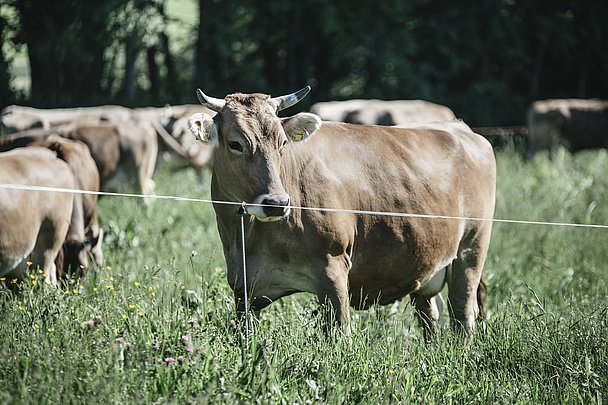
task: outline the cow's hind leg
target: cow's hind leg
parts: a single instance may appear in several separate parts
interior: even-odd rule
[[[484,262],[486,258],[491,232],[491,223],[484,223],[478,228],[466,234],[460,244],[456,259],[452,263],[452,270],[448,276],[449,298],[448,306],[452,320],[452,326],[456,332],[468,334],[473,331],[475,320],[479,317],[485,295],[485,287],[482,281],[482,274]]]
[[[63,217],[54,221],[48,219],[43,221],[40,228],[35,247],[31,255],[33,264],[42,265],[43,272],[47,275],[44,281],[54,286],[58,286],[58,280],[57,267],[55,261],[61,249],[67,233],[70,220],[69,221],[72,205],[71,203],[63,206],[65,210]],[[61,262],[60,266],[64,265]]]

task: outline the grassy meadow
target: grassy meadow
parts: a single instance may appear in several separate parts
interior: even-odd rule
[[[233,334],[229,324],[234,315],[232,292],[225,281],[225,266],[211,205],[203,203],[157,200],[149,213],[136,198],[106,197],[100,200],[99,213],[105,233],[105,266],[90,270],[85,280],[72,280],[69,288],[59,290],[30,282],[18,296],[0,288],[0,403],[119,403],[123,404],[206,403],[371,403],[563,403],[600,404],[608,400],[608,229],[496,223],[484,274],[488,288],[488,315],[469,344],[463,347],[446,330],[437,342],[425,346],[407,299],[390,307],[351,312],[353,334],[351,342],[339,336],[325,337],[313,314],[317,307],[312,295],[302,294],[282,299],[265,310],[247,345]],[[560,155],[552,162],[544,155],[525,165],[513,149],[497,150],[498,173],[496,218],[608,224],[608,154],[604,150]],[[209,172],[200,186],[191,170],[176,171],[171,164],[162,164],[155,174],[157,194],[209,198]],[[31,281],[41,277],[34,272]]]

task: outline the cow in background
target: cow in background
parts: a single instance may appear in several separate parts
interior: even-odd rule
[[[383,125],[387,126],[406,125],[425,122],[442,121],[447,121],[455,119],[455,115],[451,109],[445,106],[422,100],[394,100],[390,101],[378,100],[362,100],[357,99],[351,100],[315,103],[311,107],[311,112],[319,116],[324,121],[336,121],[364,125]]]
[[[57,266],[58,279],[62,280],[67,273],[71,275],[79,273],[83,275],[85,270],[89,267],[88,254],[91,254],[96,265],[100,266],[103,262],[103,254],[102,250],[103,232],[100,226],[97,211],[97,194],[86,194],[75,193],[70,224],[66,240],[63,245],[63,266]],[[59,158],[68,164],[74,176],[76,189],[94,192],[98,192],[100,183],[99,173],[95,163],[89,152],[88,148],[84,143],[63,138],[54,134],[44,139],[33,142],[30,146],[34,147],[38,146],[45,147],[56,153]]]
[[[89,265],[88,254],[91,254],[95,263],[100,266],[103,261],[102,243],[103,232],[100,227],[97,212],[97,202],[98,196],[94,194],[83,194],[75,193],[73,199],[73,207],[66,238],[57,260],[57,278],[61,280],[68,271],[72,273],[83,272]],[[13,144],[17,151],[20,147],[44,147],[54,152],[58,158],[66,162],[69,166],[73,175],[76,189],[94,192],[99,192],[99,173],[87,146],[80,142],[70,140],[54,135],[42,138],[30,138],[28,143]],[[8,145],[4,144],[1,150],[9,150]]]
[[[29,130],[6,136],[0,138],[0,151],[7,150],[26,145],[54,134],[64,138],[82,142],[87,146],[99,172],[100,180],[100,191],[122,191],[133,188],[134,183],[135,191],[147,195],[152,195],[154,191],[154,182],[152,178],[158,153],[158,142],[156,132],[152,124],[145,122],[125,122],[121,123],[78,124],[62,126],[48,130],[42,129]],[[147,198],[143,201],[149,204],[153,198]]]
[[[12,105],[5,108],[0,114],[0,121],[3,134],[11,134],[38,128],[46,133],[70,126],[77,127],[113,124],[119,126],[139,126],[143,129],[134,131],[138,134],[152,127],[163,142],[158,146],[167,146],[168,150],[174,153],[185,161],[187,166],[195,170],[199,179],[201,179],[203,170],[211,164],[213,148],[196,141],[187,128],[187,121],[190,116],[201,109],[201,106],[186,104],[187,105],[168,106],[160,108],[154,107],[145,107],[132,109],[120,106],[110,105],[105,106],[49,109],[42,109]]]
[[[21,280],[26,279],[29,266],[27,262],[31,261],[34,266],[39,266],[47,276],[45,280],[52,285],[58,285],[57,266],[55,262],[66,240],[73,210],[74,195],[70,193],[0,188],[0,276],[10,280],[14,279]],[[57,157],[56,153],[44,147],[17,148],[17,149],[0,154],[0,184],[10,184],[40,186],[73,189],[76,184],[72,171],[67,163]]]
[[[0,133],[5,135],[35,128],[40,128],[48,130],[52,128],[69,124],[73,124],[77,122],[82,124],[86,123],[93,124],[101,122],[126,122],[131,120],[131,112],[129,108],[113,105],[93,107],[62,108],[52,109],[42,109],[24,106],[11,105],[4,108],[0,113]]]
[[[608,148],[608,100],[586,99],[550,99],[535,101],[530,107],[527,114],[528,134],[528,145],[525,155],[525,159],[531,159],[535,153],[547,149],[552,157],[555,153],[557,146],[562,145],[572,152],[593,148]]]

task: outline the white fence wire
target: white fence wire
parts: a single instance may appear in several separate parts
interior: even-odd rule
[[[434,219],[444,219],[478,221],[489,221],[497,223],[540,225],[570,227],[587,228],[608,229],[608,224],[590,224],[547,221],[539,221],[512,219],[484,218],[453,216],[430,214],[375,211],[345,209],[341,208],[305,207],[303,206],[290,206],[291,209],[345,213],[368,215],[421,218]],[[102,196],[111,196],[148,199],[194,202],[216,204],[232,205],[246,208],[248,206],[265,206],[261,204],[252,204],[241,202],[222,201],[178,196],[156,195],[147,195],[131,193],[121,193],[50,187],[19,184],[6,184],[0,183],[0,189],[11,189],[54,192],[86,194]]]

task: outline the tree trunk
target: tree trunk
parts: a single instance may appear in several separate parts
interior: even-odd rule
[[[132,36],[128,36],[125,42],[125,74],[120,95],[126,104],[132,104],[135,100],[137,89],[137,81],[135,64],[139,50],[135,45],[135,41]]]
[[[147,62],[149,79],[150,83],[150,88],[149,92],[152,99],[160,99],[160,87],[161,86],[159,69],[156,60],[157,49],[155,45],[146,49],[146,58]]]

